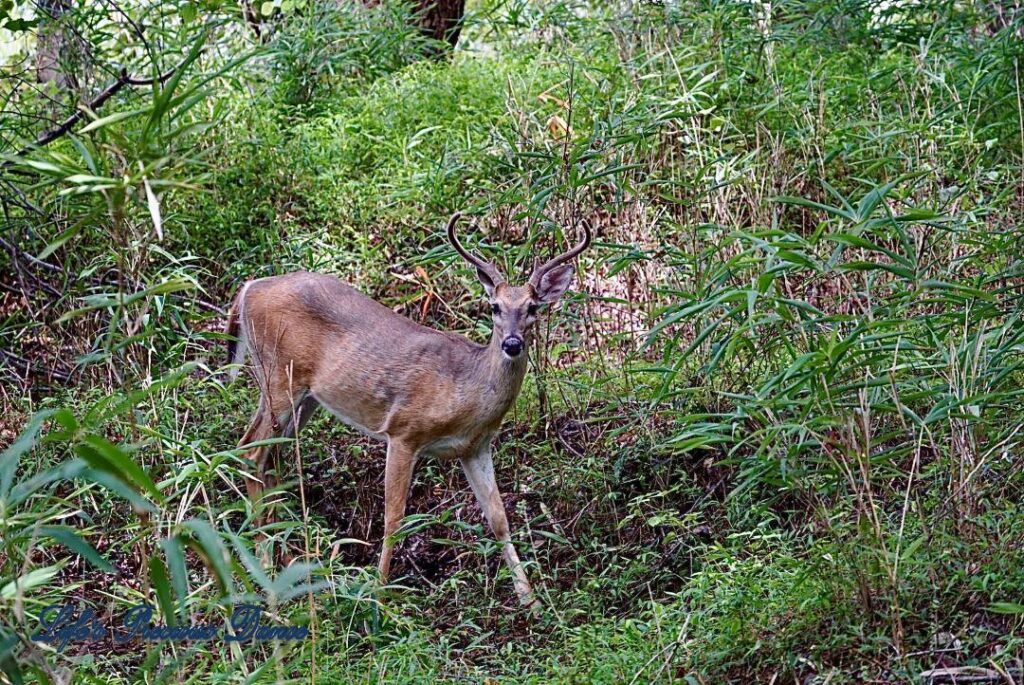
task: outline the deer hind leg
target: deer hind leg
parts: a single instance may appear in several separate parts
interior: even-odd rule
[[[254,504],[259,501],[262,496],[266,480],[266,466],[271,453],[268,446],[257,446],[251,448],[243,455],[243,459],[253,464],[253,472],[246,475],[246,487],[249,498]],[[240,448],[275,436],[275,419],[265,399],[261,397],[260,403],[251,421],[249,426],[239,443]]]
[[[388,444],[385,472],[385,498],[384,537],[378,569],[382,581],[387,582],[392,554],[395,543],[393,536],[397,532],[404,517],[415,464],[415,451],[399,440],[391,439]]]
[[[496,483],[490,446],[486,445],[473,456],[461,458],[461,463],[467,478],[496,539],[502,544],[502,555],[512,574],[515,592],[523,605],[536,609],[537,605],[531,587],[511,539],[505,508]]]
[[[241,439],[239,447],[244,447],[252,443],[277,437],[291,437],[314,411],[316,404],[313,400],[310,404],[306,399],[294,398],[286,385],[279,383],[271,383],[262,393],[259,406],[248,429]],[[244,454],[244,459],[253,465],[252,472],[246,476],[247,493],[254,505],[260,501],[266,488],[273,488],[276,484],[276,469],[270,470],[277,460],[278,450],[276,445],[263,445],[253,447]],[[272,516],[268,511],[262,519],[263,523],[272,522]],[[298,418],[293,417],[293,407]]]
[[[294,407],[289,407],[286,411],[286,416],[282,417],[280,423],[282,427],[280,431],[280,436],[286,438],[294,438],[320,405],[311,395],[304,394],[294,400]],[[262,479],[268,488],[276,487],[280,479],[280,464],[281,450],[272,448],[267,451],[269,456],[264,463]],[[280,447],[289,448],[288,444]]]

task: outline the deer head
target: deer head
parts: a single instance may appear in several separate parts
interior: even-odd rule
[[[588,222],[583,222],[584,235],[578,244],[566,252],[536,267],[525,285],[519,286],[510,285],[495,265],[466,250],[458,240],[455,229],[462,215],[455,213],[447,224],[447,235],[454,248],[462,257],[476,268],[478,278],[484,288],[490,304],[493,328],[492,341],[497,344],[504,356],[511,361],[518,359],[526,348],[527,341],[540,307],[557,301],[571,285],[574,268],[571,261],[588,247],[592,239],[592,233]]]

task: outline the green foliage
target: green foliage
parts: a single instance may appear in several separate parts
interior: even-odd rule
[[[351,3],[306,3],[280,20],[269,47],[271,77],[275,81],[280,99],[286,106],[299,107],[307,113],[327,106],[332,98],[394,72],[426,55],[431,46],[417,26],[410,5],[402,0],[377,3],[366,7]]]
[[[1022,156],[1020,12],[964,3],[750,2],[582,3],[557,1],[472,3],[459,50],[435,61],[407,3],[262,3],[259,42],[236,9],[214,4],[129,8],[161,41],[107,35],[95,7],[70,18],[101,59],[169,77],[132,85],[50,144],[25,152],[49,106],[32,89],[6,83],[2,92],[21,115],[4,117],[0,198],[8,227],[1,230],[0,352],[6,365],[0,475],[0,665],[8,681],[60,679],[62,668],[103,681],[280,681],[310,670],[326,682],[908,682],[935,664],[1009,666],[1022,654],[1021,437],[1024,425],[1019,202]],[[380,536],[381,452],[322,415],[282,445],[284,484],[256,504],[241,496],[249,466],[234,446],[255,404],[255,389],[221,376],[223,308],[240,280],[303,268],[334,273],[418,321],[481,338],[487,329],[469,302],[478,287],[444,241],[439,228],[454,209],[479,222],[466,239],[516,279],[590,220],[599,238],[579,264],[576,291],[539,329],[531,372],[495,455],[517,537],[546,610],[533,623],[516,611],[498,549],[449,463],[422,463],[398,549],[399,586],[381,589],[372,572]],[[244,648],[152,645],[135,654],[54,654],[24,641],[44,605],[78,597],[114,612],[146,599],[170,622],[224,612],[238,598],[260,599],[278,608],[276,620],[311,626],[317,642]],[[282,549],[301,558],[284,569],[264,561]],[[82,79],[93,94],[105,84],[106,74]],[[279,522],[260,524],[270,505]]]
[[[20,3],[13,0],[3,0],[0,4],[0,29],[11,32],[14,35],[31,30],[38,25],[38,20],[15,15],[24,13],[24,5],[28,3]]]
[[[58,582],[84,561],[100,572],[108,590],[108,608],[121,613],[143,600],[158,607],[164,625],[178,625],[200,611],[228,618],[232,604],[254,597],[275,611],[284,610],[296,598],[325,589],[330,584],[320,566],[298,562],[272,575],[256,557],[251,517],[234,531],[224,513],[207,509],[208,518],[180,518],[170,503],[183,501],[197,482],[192,474],[179,474],[156,481],[133,453],[143,454],[145,444],[164,440],[156,430],[143,444],[117,445],[103,435],[146,402],[165,392],[175,391],[191,369],[183,369],[138,392],[104,398],[77,416],[66,408],[38,411],[21,437],[0,455],[0,616],[0,635],[4,635],[0,666],[13,683],[22,681],[21,665],[35,664],[40,678],[54,682],[61,678],[63,657],[55,661],[38,642],[28,642],[47,607],[69,603],[81,611],[84,578],[70,583]],[[106,500],[111,510],[87,512],[73,503]],[[37,445],[57,463],[49,464],[27,459]],[[143,647],[146,662],[156,663],[162,647],[158,644]],[[112,539],[108,531],[116,524],[131,535],[125,540]],[[225,462],[238,455],[234,451],[210,457]],[[258,642],[240,645],[248,654],[260,650]],[[86,597],[84,605],[99,611],[97,597]],[[274,659],[283,664],[289,658],[275,650]],[[124,501],[131,506],[129,515],[118,503]],[[131,581],[133,576],[145,578],[141,586]],[[90,539],[103,541],[102,553]],[[138,557],[141,552],[141,568],[132,568]],[[303,621],[302,612],[290,614]]]

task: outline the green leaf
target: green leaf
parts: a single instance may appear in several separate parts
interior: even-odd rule
[[[166,557],[171,581],[180,606],[184,606],[188,596],[188,574],[181,543],[178,536],[163,539],[160,543]]]
[[[7,600],[11,600],[16,596],[18,592],[24,593],[37,587],[43,586],[53,579],[62,568],[63,564],[56,564],[49,566],[33,570],[21,576],[16,580],[12,580],[0,589],[0,598]]]
[[[36,27],[38,24],[38,19],[13,18],[8,20],[4,23],[3,28],[13,33],[26,31]]]
[[[65,183],[78,184],[117,184],[119,180],[110,178],[97,176],[89,174],[73,174],[64,179]]]
[[[859,220],[863,221],[869,218],[875,209],[895,186],[897,182],[891,182],[874,188],[863,197],[857,207],[857,215]]]
[[[30,478],[21,480],[11,489],[7,504],[12,507],[17,506],[30,497],[34,495],[47,485],[56,481],[79,477],[86,465],[82,460],[74,459],[58,466],[36,474]]]
[[[0,632],[0,672],[4,673],[12,685],[23,685],[24,681],[21,668],[18,662],[13,658],[13,652],[16,647],[20,647],[21,641],[17,635],[10,635]]]
[[[911,542],[902,552],[900,556],[903,561],[905,561],[911,558],[919,547],[927,540],[927,536],[920,536]]]
[[[909,281],[913,281],[915,276],[913,271],[905,267],[894,264],[888,264],[865,261],[853,261],[842,264],[839,268],[840,271],[870,271],[879,270],[891,273]]]
[[[178,66],[162,88],[154,87],[154,100],[146,126],[143,132],[143,138],[148,139],[151,133],[168,112],[174,93],[185,74],[198,57],[205,43],[207,36],[204,32],[197,36],[185,58]]]
[[[779,196],[771,199],[781,204],[786,204],[821,210],[831,215],[847,219],[855,222],[856,218],[852,213],[840,208],[824,204],[803,198],[788,196]]]
[[[86,221],[80,221],[63,231],[52,241],[46,245],[46,246],[38,256],[38,259],[44,260],[52,254],[65,243],[79,233],[86,224]]]
[[[148,180],[144,178],[143,183],[147,199],[147,203],[150,214],[153,221],[154,227],[158,240],[163,240],[162,217],[159,202]]]
[[[147,473],[121,449],[104,438],[94,434],[85,436],[76,449],[81,457],[92,467],[109,473],[134,486],[141,491],[148,492],[157,502],[164,503],[164,497]]]
[[[554,541],[567,546],[571,546],[571,542],[562,536],[552,532],[540,529],[536,529],[534,532],[542,536],[550,539]]]
[[[37,170],[55,175],[62,176],[66,175],[65,170],[52,163],[43,161],[13,157],[12,160],[16,162]]]
[[[229,594],[232,587],[232,574],[229,566],[227,553],[218,535],[207,521],[200,519],[192,519],[184,523],[185,527],[192,532],[194,537],[187,542],[198,553],[205,558],[214,574],[223,593]]]
[[[174,627],[177,623],[177,618],[171,594],[171,589],[167,569],[162,559],[156,555],[152,555],[149,561],[149,572],[151,583],[156,593],[158,602],[167,624]]]
[[[146,109],[136,109],[134,110],[125,111],[115,113],[96,119],[81,129],[78,133],[87,133],[124,120],[137,116],[146,112]]]
[[[56,323],[62,323],[85,313],[98,309],[112,308],[126,305],[150,296],[192,289],[196,287],[195,283],[185,278],[175,278],[134,293],[122,296],[116,293],[103,293],[89,296],[82,298],[86,306],[67,312],[58,319]]]
[[[68,133],[67,137],[82,158],[90,172],[94,175],[99,175],[99,168],[91,152],[78,136]]]
[[[13,480],[20,458],[37,444],[38,435],[46,420],[53,415],[54,410],[43,410],[35,414],[17,439],[6,449],[0,455],[0,499],[6,499],[11,490]]]
[[[102,469],[88,468],[88,466],[75,475],[88,482],[94,483],[129,502],[136,510],[154,513],[158,511],[158,507],[139,493],[136,488],[128,484],[118,476]],[[87,466],[84,460],[76,460],[77,465]]]
[[[271,587],[271,582],[264,569],[262,564],[248,549],[244,541],[238,535],[232,535],[231,540],[238,556],[247,570],[249,574],[256,582],[264,592],[268,591]]]
[[[1024,614],[1024,604],[1012,602],[995,602],[988,607],[987,610],[993,613],[1004,614]]]
[[[928,279],[921,282],[921,287],[932,290],[943,291],[957,294],[969,298],[975,298],[987,301],[995,301],[995,297],[989,292],[958,283],[950,283],[932,279]]]
[[[293,563],[278,574],[268,591],[280,601],[285,602],[308,593],[314,593],[330,585],[326,580],[312,581],[314,574],[321,568],[307,563]]]
[[[74,530],[64,526],[44,526],[39,529],[39,534],[51,538],[60,543],[86,560],[95,567],[107,573],[117,573],[116,569],[91,545],[80,537]]]
[[[48,440],[58,439],[71,440],[77,435],[79,428],[78,422],[72,411],[65,408],[55,410],[52,416],[52,420],[62,428],[62,431],[53,431],[47,436]]]

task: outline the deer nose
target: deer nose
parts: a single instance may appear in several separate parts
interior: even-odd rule
[[[522,339],[517,337],[507,337],[502,343],[502,349],[509,357],[516,357],[521,353],[524,347],[524,343]]]

